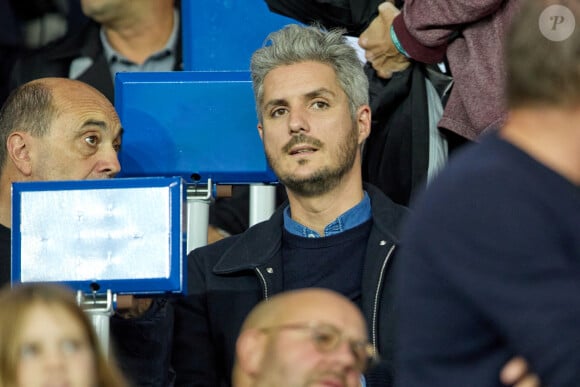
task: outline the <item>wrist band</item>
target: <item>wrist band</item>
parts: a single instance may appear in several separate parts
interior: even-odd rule
[[[403,55],[408,58],[410,58],[410,57],[403,47],[398,39],[394,30],[394,26],[392,25],[391,24],[390,31],[390,35],[393,43],[396,49]]]

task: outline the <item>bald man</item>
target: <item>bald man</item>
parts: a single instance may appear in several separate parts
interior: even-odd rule
[[[326,289],[309,288],[281,293],[258,304],[250,313],[243,324],[236,346],[236,359],[233,375],[233,383],[234,387],[265,386],[275,386],[279,387],[314,384],[352,387],[360,385],[361,375],[375,358],[374,350],[368,341],[365,321],[360,311],[351,301],[339,294]]]
[[[366,324],[360,311],[350,300],[332,290],[316,288],[307,288],[281,293],[260,303],[250,312],[243,324],[236,345],[236,357],[233,373],[233,387],[250,387],[271,386],[284,387],[310,385],[361,386],[361,377],[367,367],[371,366],[378,358],[367,338]],[[501,378],[504,383],[516,387],[539,387],[540,383],[536,375],[530,372],[526,362],[519,358],[515,358],[503,369]]]
[[[10,275],[11,183],[16,182],[33,181],[97,179],[113,177],[121,170],[117,155],[121,142],[121,125],[114,107],[100,92],[84,83],[64,78],[44,78],[30,82],[15,90],[7,100],[0,113],[0,198],[0,285],[9,282]]]
[[[75,180],[112,178],[121,170],[117,154],[121,145],[122,129],[119,118],[111,102],[98,90],[80,81],[63,78],[41,78],[22,85],[13,91],[0,111],[0,286],[10,281],[11,247],[11,186],[13,182],[34,181]],[[128,374],[134,386],[167,386],[169,376],[169,344],[173,313],[161,302],[141,299],[129,309],[111,319],[111,333],[116,345],[121,368]],[[131,316],[140,316],[140,319],[126,319]],[[49,220],[58,225],[59,218]]]

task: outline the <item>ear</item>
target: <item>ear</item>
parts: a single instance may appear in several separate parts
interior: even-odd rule
[[[254,377],[260,373],[261,369],[261,365],[265,354],[267,337],[261,332],[255,329],[247,329],[241,333],[236,343],[236,354],[239,367],[244,374],[249,376]]]
[[[370,134],[371,126],[371,108],[367,105],[361,105],[357,110],[357,120],[359,136],[359,144],[362,144]]]
[[[263,127],[261,123],[258,123],[257,127],[260,137],[262,140],[263,142]]]
[[[12,132],[7,139],[7,156],[21,173],[26,176],[30,176],[32,172],[32,168],[30,154],[30,136],[24,132]]]

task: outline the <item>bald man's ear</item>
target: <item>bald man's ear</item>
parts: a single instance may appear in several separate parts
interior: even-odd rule
[[[12,132],[7,139],[7,156],[21,173],[26,176],[30,176],[32,172],[31,164],[30,151],[29,134],[22,132]]]
[[[259,374],[261,366],[265,353],[267,336],[258,330],[256,329],[247,329],[241,333],[236,343],[237,364],[243,374],[250,376],[255,376]]]

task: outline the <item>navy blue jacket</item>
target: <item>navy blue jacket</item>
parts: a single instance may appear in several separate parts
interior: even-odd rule
[[[282,291],[282,272],[281,245],[283,225],[283,204],[269,220],[252,227],[242,234],[232,236],[211,245],[194,250],[188,257],[188,273],[189,295],[175,304],[175,321],[172,363],[177,375],[176,386],[230,386],[235,350],[235,342],[244,319],[251,309],[262,300]],[[362,309],[368,323],[370,339],[378,349],[383,360],[382,364],[366,377],[368,386],[391,386],[394,331],[393,288],[392,274],[399,226],[407,212],[406,208],[394,203],[375,187],[369,185],[364,187],[371,199],[373,224],[366,248],[366,256],[363,269],[362,298]]]
[[[523,356],[545,386],[576,387],[580,385],[580,207],[580,190],[577,186],[504,139],[495,131],[456,155],[415,203],[403,233],[397,270],[398,354],[396,358],[397,387],[446,387],[450,386],[493,387],[503,386],[499,379],[500,369],[515,355]]]

